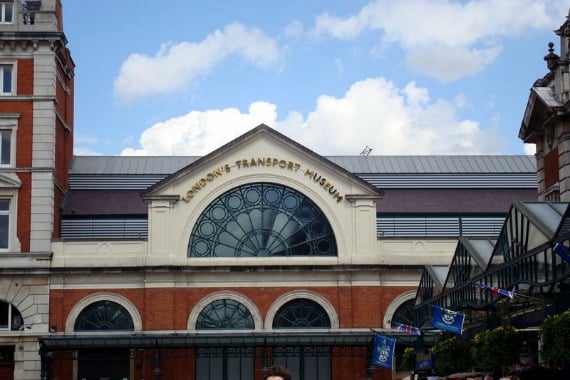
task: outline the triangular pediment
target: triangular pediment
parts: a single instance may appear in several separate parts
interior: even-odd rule
[[[15,189],[20,188],[22,184],[20,180],[16,174],[10,173],[3,173],[5,174],[0,174],[0,188],[5,189]]]
[[[527,103],[518,137],[526,143],[534,143],[544,135],[544,125],[553,114],[554,110],[559,109],[562,105],[555,97],[553,88],[549,87],[532,87]]]
[[[142,194],[145,199],[161,198],[166,196],[175,197],[173,189],[184,187],[190,189],[211,183],[219,182],[229,177],[229,173],[254,179],[261,174],[278,177],[288,177],[294,181],[313,182],[327,190],[332,186],[343,189],[343,197],[348,196],[378,198],[382,197],[382,192],[367,182],[347,170],[280,133],[263,123],[244,134],[212,152],[200,158],[157,183],[148,189]],[[184,199],[185,194],[179,192],[181,198]]]

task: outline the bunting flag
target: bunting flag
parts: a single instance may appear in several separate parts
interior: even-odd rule
[[[465,315],[461,313],[431,305],[432,311],[432,326],[435,328],[451,332],[457,334],[462,334],[463,326]]]
[[[374,346],[372,354],[372,364],[382,367],[389,368],[391,369],[393,366],[393,362],[395,346],[396,340],[379,334],[375,334],[374,341]]]
[[[557,254],[565,261],[569,263],[570,263],[570,247],[563,245],[559,243],[556,243],[553,249],[553,251]]]
[[[474,285],[479,288],[494,292],[494,293],[513,299],[518,295],[516,292],[510,291],[496,287],[494,287],[481,283],[475,283]]]
[[[397,330],[406,332],[412,334],[416,335],[421,336],[421,332],[420,328],[404,324],[397,323],[393,323],[393,328]]]

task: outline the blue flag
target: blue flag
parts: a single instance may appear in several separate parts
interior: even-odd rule
[[[557,254],[564,260],[569,263],[570,263],[570,247],[558,243],[554,246],[553,251]]]
[[[432,327],[443,330],[458,334],[462,333],[465,315],[457,312],[431,305],[433,317],[432,318]]]
[[[395,346],[396,340],[379,334],[375,334],[374,341],[374,345],[372,355],[372,364],[383,367],[392,369],[393,364],[393,357]]]

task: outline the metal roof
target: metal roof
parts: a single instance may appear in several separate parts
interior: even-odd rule
[[[70,170],[70,174],[84,174],[100,175],[104,174],[119,175],[123,174],[134,175],[149,175],[158,174],[163,175],[173,173],[199,159],[201,157],[195,156],[74,156]]]
[[[325,158],[353,173],[399,173],[406,174],[439,173],[443,174],[456,173],[466,174],[471,173],[536,173],[536,161],[533,156],[523,155],[441,155],[439,156],[326,156]],[[183,168],[201,157],[195,156],[75,156],[70,171],[70,175],[138,175],[171,174]]]
[[[443,174],[456,173],[519,173],[536,172],[536,160],[533,156],[521,155],[445,155],[433,156],[331,156],[326,158],[354,173],[399,173],[406,174],[439,173]]]

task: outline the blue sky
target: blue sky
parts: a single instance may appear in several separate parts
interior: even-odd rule
[[[180,0],[163,1],[127,0],[107,2],[103,8],[100,0],[63,0],[64,29],[75,64],[75,155],[204,155],[263,122],[321,155],[358,155],[368,145],[374,155],[473,154],[518,154],[533,153],[517,137],[532,82],[548,72],[543,58],[549,41],[555,42],[555,52],[559,53],[559,37],[553,33],[566,19],[570,5],[569,0],[483,0],[463,1],[441,0],[288,0],[221,0],[216,2]]]

